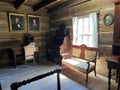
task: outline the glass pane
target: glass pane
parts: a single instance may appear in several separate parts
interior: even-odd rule
[[[83,44],[86,44],[87,46],[88,40],[88,36],[83,36]]]
[[[83,26],[83,19],[79,19],[79,25],[80,27]]]
[[[84,19],[84,26],[89,26],[89,18],[87,17],[85,18]]]
[[[84,34],[89,34],[89,27],[84,27]]]
[[[79,36],[77,40],[77,45],[80,45],[82,42],[82,36]]]

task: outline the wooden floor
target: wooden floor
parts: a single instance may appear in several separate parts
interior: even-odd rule
[[[55,69],[58,68],[59,68],[59,66],[53,63],[44,61],[37,64],[35,65],[31,64],[25,65],[21,65],[17,66],[17,68],[10,67],[2,68],[0,70],[0,81],[2,86],[2,90],[10,90],[10,85],[11,83],[21,81],[26,80],[39,75]],[[69,69],[66,69],[60,74],[61,90],[107,90],[107,78],[106,78],[102,76],[97,74],[97,77],[94,76],[94,73],[92,73],[89,75],[89,79],[88,84],[85,83],[85,79],[84,75],[83,75],[79,73],[74,72]],[[49,76],[40,80],[36,81],[21,87],[17,90],[57,90],[57,78],[56,74]],[[117,86],[115,82],[116,81],[112,81],[111,88],[111,90],[117,90]],[[68,73],[69,71],[69,75]]]

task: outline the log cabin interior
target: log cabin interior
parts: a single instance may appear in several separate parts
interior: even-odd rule
[[[19,82],[19,81],[28,79],[36,76],[50,71],[57,68],[62,68],[60,75],[61,85],[61,90],[111,90],[119,90],[119,86],[120,76],[119,72],[120,63],[119,65],[120,47],[120,30],[119,32],[120,26],[120,0],[0,0],[0,86],[1,90],[10,90],[10,86],[13,88],[11,84],[15,82]],[[96,67],[96,71],[97,75],[96,77],[91,73],[88,81],[86,85],[85,79],[85,75],[75,70],[69,66],[62,67],[62,64],[63,59],[68,59],[72,57],[73,45],[80,46],[81,44],[85,44],[90,47],[94,47],[98,48]],[[29,89],[27,88],[27,84],[25,88],[21,88],[20,90],[60,90],[60,86],[58,84],[58,89],[56,88],[57,84],[54,79],[53,81],[54,83],[47,82],[52,79],[46,79],[46,84],[48,85],[39,86],[41,83],[32,83]],[[34,42],[35,50],[34,54],[35,60],[35,64],[31,65],[32,62],[24,64],[24,58],[25,60],[24,53],[24,47],[32,42]],[[16,22],[18,17],[21,24],[17,24],[18,29],[12,25]],[[32,28],[32,20],[34,23],[37,21],[38,28]],[[52,72],[57,72],[59,78],[59,69]],[[28,70],[31,75],[25,75]],[[56,76],[54,75],[49,78],[56,78]],[[110,82],[110,78],[112,78],[111,84]],[[36,84],[38,88],[35,88]],[[16,89],[11,89],[12,90],[18,90]],[[98,77],[101,76],[102,78]],[[52,67],[55,66],[55,68]],[[17,78],[18,75],[18,80]]]

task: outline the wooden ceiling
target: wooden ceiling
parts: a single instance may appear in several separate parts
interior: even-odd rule
[[[25,5],[32,6],[34,11],[38,10],[40,8],[46,8],[47,9],[53,7],[57,5],[65,2],[69,0],[0,0],[0,2],[12,3],[15,7],[15,8],[19,8],[21,4],[22,6],[22,4]]]
[[[68,3],[72,2],[70,1],[75,1],[73,0],[0,0],[0,2],[12,3],[15,7],[16,9],[20,7],[20,5],[27,5],[33,7],[34,12],[35,11],[41,8],[48,9],[49,9],[61,4],[69,2]],[[74,0],[77,2],[90,1],[88,0]]]

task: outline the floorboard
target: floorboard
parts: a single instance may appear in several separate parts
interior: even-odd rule
[[[32,65],[34,64],[20,65],[19,65],[15,68],[11,67],[13,66],[2,68],[0,68],[0,81],[2,86],[2,90],[10,90],[10,84],[14,82],[17,82],[29,79],[31,78],[42,74],[55,69],[60,67],[61,66],[57,65],[54,63],[46,61],[42,62],[41,62],[38,64]],[[61,72],[63,73],[60,74],[61,90],[107,90],[107,78],[97,74],[97,77],[94,76],[94,73],[92,73],[89,75],[89,79],[88,84],[85,83],[85,79],[84,75],[78,72],[74,72],[68,69],[65,70]],[[54,74],[40,80],[34,81],[36,82],[30,82],[32,83],[23,86],[18,89],[19,90],[57,90],[57,78],[56,74]],[[113,79],[111,85],[111,90],[117,90],[117,85]]]

